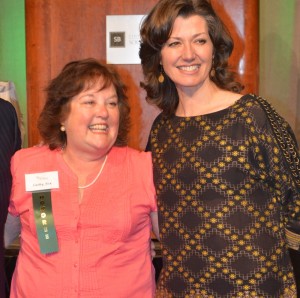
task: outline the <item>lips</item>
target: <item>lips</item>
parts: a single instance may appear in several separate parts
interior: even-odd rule
[[[108,125],[104,124],[93,124],[95,125],[90,125],[89,128],[91,130],[94,132],[106,132],[108,129]]]

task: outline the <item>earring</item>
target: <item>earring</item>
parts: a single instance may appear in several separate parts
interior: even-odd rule
[[[158,78],[159,83],[161,83],[161,85],[164,81],[164,77],[162,73],[161,72]]]
[[[61,125],[60,130],[61,132],[65,132],[65,130],[66,130],[64,125]]]
[[[163,83],[165,79],[163,73],[163,69],[161,65],[160,75],[159,73],[158,79],[159,83],[163,84],[161,83]]]
[[[215,77],[216,72],[215,69],[214,64],[214,60],[215,56],[213,54],[212,59],[212,64],[211,68],[210,75],[211,78]]]

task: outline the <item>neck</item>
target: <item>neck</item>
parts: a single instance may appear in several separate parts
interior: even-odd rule
[[[221,90],[215,84],[211,83],[209,84],[203,85],[199,88],[186,88],[178,90],[179,99],[179,103],[176,112],[176,116],[186,117],[200,115],[205,114],[216,102],[216,96]]]
[[[86,185],[78,186],[78,189],[84,189],[89,187],[93,185],[98,179],[99,178],[106,163],[107,157],[107,155],[106,155],[104,160],[97,175],[96,176],[90,183]]]
[[[97,154],[92,154],[83,152],[79,152],[71,149],[67,147],[62,151],[63,153],[63,157],[65,161],[68,165],[72,165],[72,167],[77,168],[80,170],[83,168],[90,168],[97,167],[98,164],[99,166],[99,162],[103,161],[108,152],[102,152],[104,153],[97,152]]]
[[[91,182],[89,181],[94,179],[88,177],[96,177],[100,169],[106,158],[107,154],[101,155],[96,157],[92,156],[88,156],[83,154],[77,154],[75,153],[71,150],[67,148],[63,151],[63,158],[65,162],[75,175],[77,176],[79,185],[85,185],[90,183]]]

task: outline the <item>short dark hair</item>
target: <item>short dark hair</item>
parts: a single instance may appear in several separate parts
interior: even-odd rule
[[[233,41],[231,35],[222,21],[215,12],[209,1],[205,0],[160,0],[153,8],[143,21],[140,29],[141,39],[139,54],[141,61],[144,77],[144,82],[141,82],[141,86],[146,90],[147,96],[147,101],[156,105],[167,115],[174,114],[179,100],[177,91],[174,82],[164,74],[165,80],[163,84],[159,83],[158,79],[161,69],[160,61],[161,55],[161,50],[165,43],[169,38],[176,18],[180,16],[185,18],[194,15],[198,15],[204,18],[207,22],[209,35],[212,41],[214,49],[214,54],[213,67],[215,71],[215,75],[211,76],[211,80],[219,87],[223,89],[239,93],[243,88],[241,84],[235,81],[235,73],[230,70],[228,65],[228,61],[233,49]]]
[[[38,128],[44,144],[47,144],[51,150],[65,146],[67,142],[67,137],[65,132],[60,131],[61,123],[66,117],[70,110],[70,103],[74,97],[84,90],[92,87],[99,82],[99,78],[103,79],[103,84],[101,90],[107,87],[111,84],[115,87],[118,98],[118,102],[120,114],[118,135],[114,146],[126,146],[130,123],[130,110],[126,94],[127,89],[116,70],[111,66],[100,62],[95,59],[89,58],[83,60],[73,61],[65,65],[57,77],[50,81],[46,89],[47,98],[38,121]]]

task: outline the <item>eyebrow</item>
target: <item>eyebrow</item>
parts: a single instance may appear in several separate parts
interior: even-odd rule
[[[110,99],[114,98],[118,99],[118,98],[117,94],[114,94],[110,96],[105,99]]]
[[[95,97],[94,93],[96,92],[89,93],[87,90],[87,93],[81,95],[80,98],[83,97],[87,97],[85,96],[91,97]],[[118,98],[117,93],[113,93],[115,94],[112,94],[108,97],[106,98],[109,99],[114,97]]]
[[[192,34],[192,38],[195,38],[200,36],[201,35],[208,35],[208,33],[206,32],[199,32],[201,33],[197,33],[193,35]],[[171,39],[169,38],[179,39],[183,39],[180,37],[172,36],[172,35],[168,38]]]

